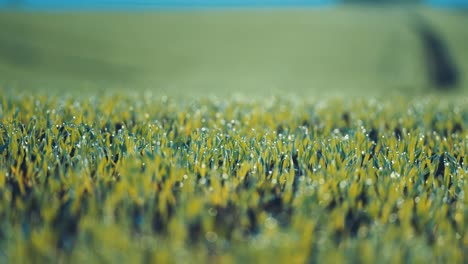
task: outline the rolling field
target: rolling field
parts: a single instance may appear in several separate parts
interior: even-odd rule
[[[220,95],[237,93],[260,97],[285,91],[295,94],[321,96],[330,94],[363,95],[385,95],[394,94],[417,95],[427,91],[428,84],[421,43],[411,24],[413,13],[422,14],[445,39],[462,75],[461,86],[466,94],[466,78],[468,71],[468,55],[466,49],[468,34],[464,26],[468,21],[468,16],[462,13],[416,8],[342,8],[299,10],[249,10],[180,12],[51,12],[0,13],[0,69],[2,73],[1,87],[19,90],[35,90],[42,88],[51,91],[89,90],[128,89],[149,90],[170,96],[187,95],[193,96],[211,94]]]
[[[468,18],[461,13],[423,9],[362,9],[348,8],[316,10],[255,10],[140,13],[73,12],[69,13],[0,13],[0,259],[0,263],[435,263],[465,263],[468,246],[467,223],[468,84],[467,33],[463,25]],[[432,87],[427,77],[421,44],[410,26],[413,10],[423,14],[445,40],[457,64],[461,79],[458,88],[443,94]]]

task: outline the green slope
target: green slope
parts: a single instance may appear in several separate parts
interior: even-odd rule
[[[41,87],[60,91],[86,87],[90,89],[108,87],[128,89],[150,89],[158,93],[173,95],[182,94],[217,94],[248,93],[253,95],[278,94],[287,91],[294,94],[321,95],[326,94],[383,94],[394,93],[419,94],[427,89],[427,84],[420,43],[409,25],[409,11],[402,8],[348,8],[297,10],[257,10],[133,13],[128,12],[18,13],[0,12],[0,70],[3,74],[1,80],[3,87],[34,89]],[[446,38],[463,73],[468,73],[468,53],[464,47],[468,41],[468,33],[462,26],[468,22],[468,16],[443,11],[417,10],[427,16]]]

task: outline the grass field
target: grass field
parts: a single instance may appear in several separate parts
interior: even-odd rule
[[[467,155],[468,151],[467,52],[468,33],[463,29],[466,16],[461,13],[418,9],[445,38],[461,72],[462,81],[457,89],[447,94],[436,93],[427,80],[420,44],[409,26],[409,11],[397,8],[381,9],[338,8],[321,10],[269,10],[154,13],[0,13],[0,52],[0,263],[364,263],[465,263],[468,246],[467,223],[468,210]]]
[[[0,136],[0,261],[18,263],[59,261],[63,263],[152,262],[274,263],[293,262],[421,263],[426,262],[463,263],[468,241],[466,232],[467,200],[466,164],[468,111],[466,100],[438,100],[434,99],[378,101],[365,99],[348,101],[332,100],[313,102],[273,99],[263,103],[229,100],[204,99],[189,103],[147,96],[96,97],[91,100],[38,97],[2,97]]]

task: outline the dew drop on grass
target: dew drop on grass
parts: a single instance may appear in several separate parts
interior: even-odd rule
[[[277,220],[274,218],[270,216],[271,217],[267,217],[265,221],[265,225],[267,229],[273,229],[277,227]]]
[[[401,208],[402,204],[403,206],[404,200],[404,199],[400,197],[401,198],[398,198],[396,203],[398,208]]]
[[[400,174],[393,171],[392,172],[390,175],[390,179],[391,178],[393,179],[400,178]]]
[[[342,181],[339,183],[339,187],[342,189],[346,188],[347,184],[347,182],[346,181]]]
[[[209,208],[208,213],[209,215],[213,217],[217,215],[217,210],[214,208]]]
[[[391,214],[390,214],[389,218],[389,222],[392,223],[396,222],[396,221],[398,218],[397,214],[393,213]]]

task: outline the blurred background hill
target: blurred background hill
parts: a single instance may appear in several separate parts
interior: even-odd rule
[[[146,90],[172,95],[226,94],[241,93],[256,95],[293,93],[311,95],[337,94],[362,95],[404,94],[416,95],[436,90],[430,70],[431,54],[414,24],[416,16],[440,42],[457,74],[456,90],[466,93],[468,70],[468,32],[465,27],[468,23],[468,16],[464,8],[468,2],[459,0],[401,1],[328,1],[324,0],[256,1],[131,1],[104,1],[0,0],[1,9],[0,14],[0,86],[4,89],[22,91],[41,88],[53,91],[112,88]]]
[[[459,8],[468,6],[467,0],[0,0],[0,5],[27,8],[55,9],[64,8],[83,8],[88,9],[103,8],[107,9],[124,8],[129,8],[133,9],[140,8],[182,7],[188,8],[199,7],[246,7],[250,6],[267,7],[278,6],[276,7],[294,6],[301,7],[326,5],[347,4],[351,3],[362,4],[406,4],[421,3],[426,5],[452,7]]]

